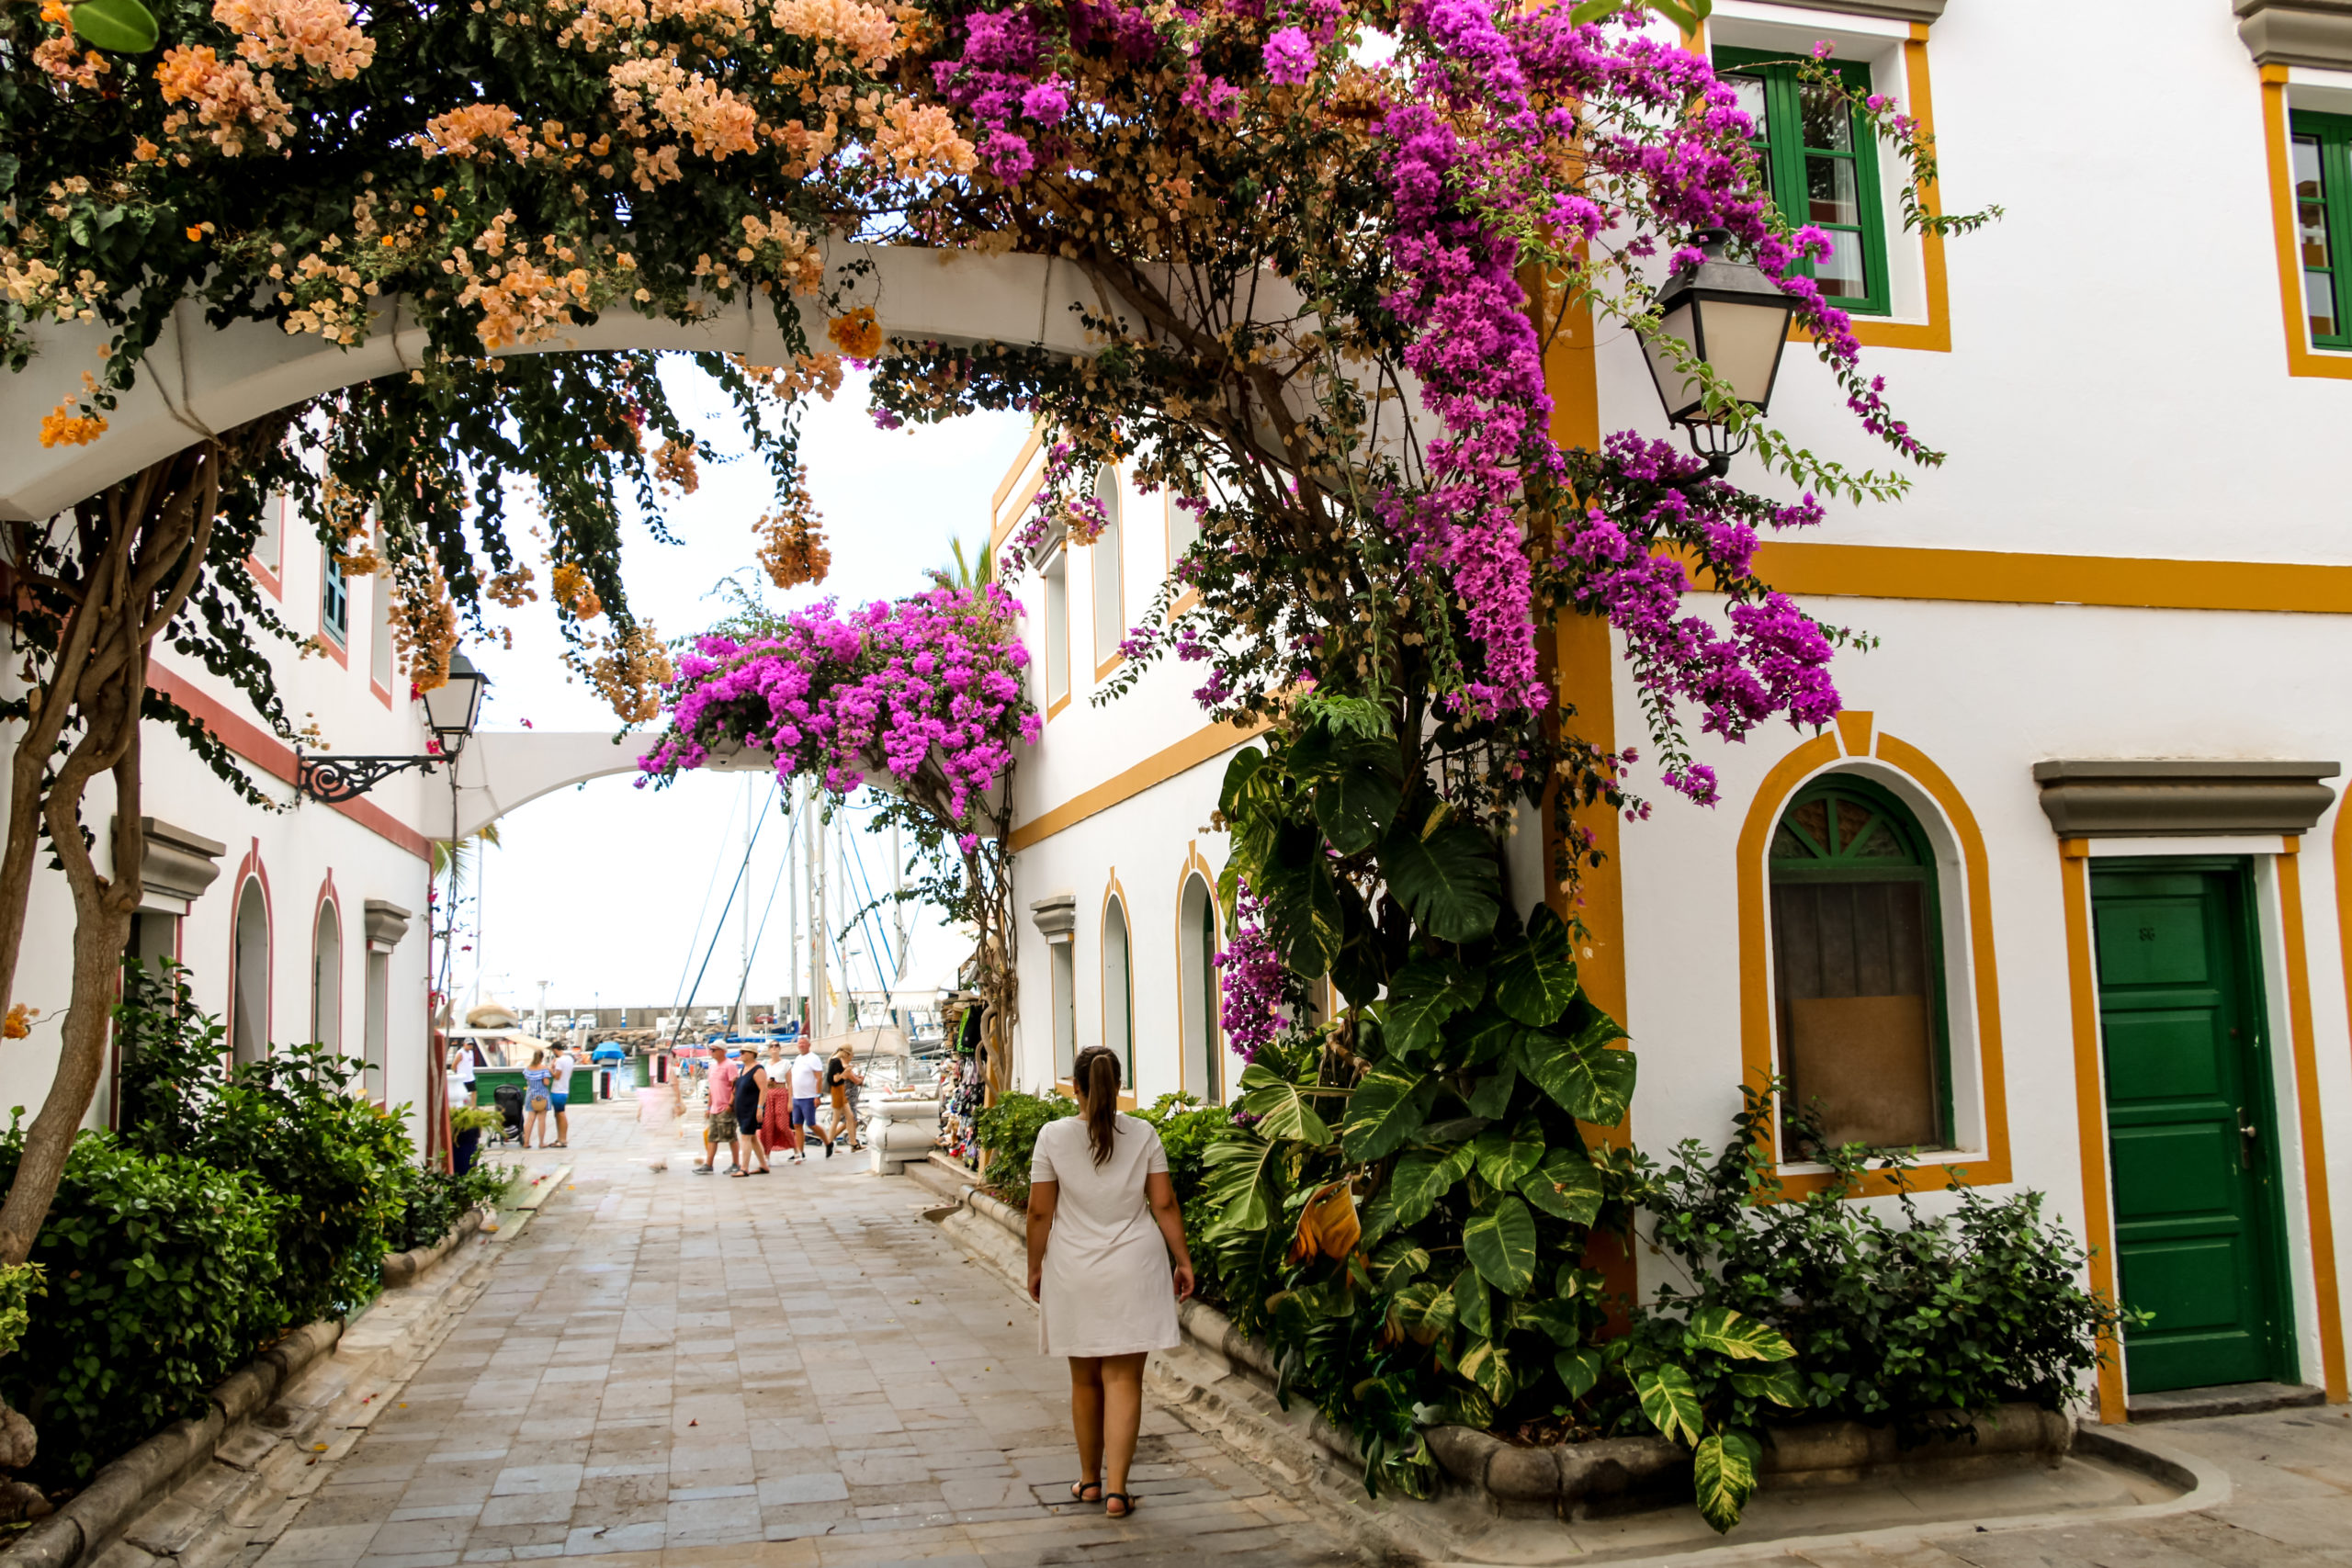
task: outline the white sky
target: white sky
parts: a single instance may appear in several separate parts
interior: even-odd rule
[[[470,996],[478,964],[483,990],[520,1007],[536,1008],[544,980],[550,1011],[592,1005],[670,1005],[711,923],[741,856],[746,774],[689,775],[667,790],[643,789],[619,775],[535,800],[502,821],[503,846],[481,857],[486,928],[478,952],[458,953],[455,975],[460,997]],[[985,548],[989,497],[1027,435],[1027,417],[1009,412],[888,433],[871,425],[863,377],[851,376],[832,403],[812,403],[805,417],[802,452],[833,559],[826,584],[771,599],[800,604],[831,593],[849,603],[893,596],[924,587],[923,569],[947,562],[951,536]],[[771,501],[764,466],[752,460],[705,468],[698,493],[671,506],[672,546],[632,524],[623,548],[631,606],[667,639],[699,630],[724,611],[714,587],[732,572],[766,586],[754,559],[750,527]],[[535,563],[542,599],[505,616],[515,645],[467,648],[492,680],[481,728],[610,730],[616,723],[589,688],[567,681],[542,564]],[[741,449],[741,430],[718,389],[680,361],[668,383],[683,417],[723,452]],[[947,981],[967,945],[926,911],[915,910],[910,986]],[[786,892],[777,893],[746,997],[765,1008],[786,990]],[[701,1005],[728,1005],[740,980],[740,900],[701,985]],[[774,886],[788,826],[779,815],[763,831],[748,878],[754,927]],[[888,877],[888,842],[853,830],[841,837],[862,852],[865,873],[878,889]],[[875,985],[871,965],[858,962],[857,984]],[[763,803],[767,777],[751,774]]]

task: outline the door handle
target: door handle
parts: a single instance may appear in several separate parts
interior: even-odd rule
[[[2245,1108],[2239,1107],[2235,1111],[2241,1143],[2241,1168],[2251,1171],[2255,1167],[2255,1146],[2259,1135],[2259,1128],[2246,1121]]]

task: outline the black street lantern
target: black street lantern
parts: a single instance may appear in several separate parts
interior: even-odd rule
[[[1708,458],[1710,474],[1720,477],[1736,448],[1722,412],[1707,411],[1703,382],[1678,368],[1663,340],[1678,339],[1708,366],[1737,401],[1762,415],[1769,407],[1795,303],[1754,265],[1725,258],[1728,233],[1712,229],[1696,235],[1702,261],[1677,273],[1659,294],[1660,333],[1644,344],[1650,371],[1668,420],[1684,427],[1693,449]]]
[[[314,757],[297,752],[297,788],[311,797],[331,805],[356,798],[388,777],[409,769],[426,771],[444,761],[452,766],[476,725],[488,679],[462,653],[453,653],[444,684],[423,694],[428,725],[439,750],[422,756]]]

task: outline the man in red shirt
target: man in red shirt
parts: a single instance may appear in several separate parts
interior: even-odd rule
[[[707,1077],[706,1159],[694,1167],[695,1173],[712,1173],[718,1145],[723,1141],[730,1155],[730,1171],[741,1167],[737,1128],[733,1110],[733,1091],[739,1066],[720,1045],[710,1046],[711,1063]]]

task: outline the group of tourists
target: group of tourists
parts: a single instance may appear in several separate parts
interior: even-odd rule
[[[704,1072],[707,1095],[704,1159],[692,1168],[696,1174],[715,1174],[716,1155],[723,1145],[730,1156],[729,1175],[740,1178],[770,1172],[770,1154],[788,1149],[788,1163],[805,1163],[809,1140],[820,1141],[829,1158],[842,1143],[852,1151],[857,1149],[858,1091],[865,1081],[846,1042],[829,1056],[818,1055],[806,1034],[797,1039],[797,1053],[787,1056],[781,1043],[770,1042],[763,1054],[752,1046],[738,1047],[731,1055],[724,1044],[714,1044]],[[820,1099],[830,1100],[831,1121],[820,1128],[819,1118]]]

